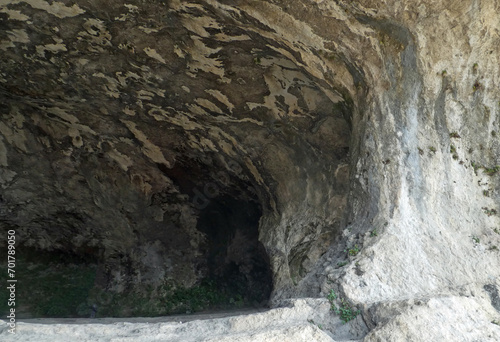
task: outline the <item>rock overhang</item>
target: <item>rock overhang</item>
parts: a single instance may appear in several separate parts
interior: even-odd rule
[[[89,3],[45,6],[10,2],[2,13],[12,19],[1,48],[4,52],[3,94],[8,104],[2,111],[0,158],[5,207],[2,224],[17,227],[33,248],[99,248],[108,265],[98,272],[100,283],[121,292],[142,278],[153,284],[169,272],[180,276],[188,287],[200,280],[200,274],[182,265],[195,263],[206,240],[196,225],[204,203],[216,203],[219,195],[259,207],[258,238],[269,258],[275,303],[284,297],[325,295],[332,287],[356,303],[376,308],[387,304],[400,312],[412,311],[412,300],[449,292],[463,304],[463,286],[470,283],[483,298],[485,285],[490,291],[498,275],[495,258],[498,187],[495,177],[498,161],[498,104],[496,90],[498,67],[495,55],[497,22],[491,19],[496,2],[393,2],[383,5],[361,1],[349,3],[330,1],[235,1],[150,2],[125,6]],[[186,252],[163,259],[168,242]],[[59,31],[43,24],[55,16]],[[372,324],[384,324],[387,314],[380,314]],[[24,22],[32,16],[34,25],[27,29]],[[175,238],[162,243],[166,231]],[[41,229],[50,223],[58,229]]]
[[[263,215],[254,221],[273,276],[274,297],[303,278],[337,235],[344,221],[349,174],[349,151],[354,103],[341,81],[333,87],[319,70],[335,79],[327,63],[334,63],[346,76],[351,77],[342,59],[329,52],[304,45],[297,50],[300,38],[292,36],[277,39],[281,34],[268,26],[264,9],[279,13],[280,8],[269,4],[239,8],[214,2],[174,2],[135,5],[81,3],[73,6],[56,3],[49,7],[35,4],[9,3],[3,12],[12,27],[3,47],[6,70],[4,82],[6,159],[5,199],[12,212],[3,222],[19,229],[25,248],[73,253],[85,250],[98,251],[97,286],[117,292],[130,291],[145,282],[157,286],[168,278],[180,286],[191,287],[206,276],[203,265],[206,236],[196,227],[206,205],[223,196],[237,203],[257,203]],[[30,66],[22,71],[15,66],[30,60]],[[315,209],[318,203],[328,203],[328,208]],[[287,15],[287,27],[293,23]],[[21,71],[24,77],[12,77]]]

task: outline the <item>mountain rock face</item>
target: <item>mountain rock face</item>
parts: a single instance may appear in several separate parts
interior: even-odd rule
[[[298,297],[325,297],[334,290],[336,307],[352,308],[353,318],[345,325],[323,322],[324,332],[313,323],[308,340],[421,341],[500,341],[500,212],[500,25],[498,0],[351,0],[231,0],[84,0],[80,1],[0,0],[0,230],[15,230],[20,272],[27,266],[26,274],[72,274],[86,268],[90,281],[82,298],[40,309],[23,302],[25,316],[76,315],[53,308],[67,305],[81,308],[95,301],[103,314],[121,316],[155,315],[229,305],[283,305]],[[323,311],[325,302],[309,305]],[[23,291],[40,291],[34,284]],[[332,323],[341,320],[331,311]]]

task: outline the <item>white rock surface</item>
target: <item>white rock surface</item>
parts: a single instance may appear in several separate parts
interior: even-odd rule
[[[181,322],[161,322],[162,318],[150,318],[151,323],[147,323],[148,318],[116,319],[95,319],[93,323],[89,323],[89,319],[74,320],[69,324],[63,320],[47,319],[33,320],[29,323],[25,322],[18,323],[15,335],[9,334],[6,323],[2,322],[0,333],[1,341],[46,342],[68,342],[76,339],[80,342],[90,342],[96,341],[103,342],[134,341],[141,342],[158,341],[181,342],[222,342],[237,341],[241,342],[300,341],[318,342],[339,341],[357,341],[348,339],[335,339],[335,335],[341,338],[356,335],[355,325],[344,325],[329,309],[329,303],[323,299],[301,299],[289,301],[289,306],[258,313],[237,316]],[[32,323],[37,320],[41,323]],[[169,316],[166,320],[173,319]],[[179,319],[190,317],[186,316]]]
[[[386,323],[371,332],[362,340],[366,342],[391,341],[452,341],[471,342],[476,341],[491,342],[500,341],[500,328],[497,314],[489,307],[487,303],[464,297],[435,297],[419,304],[410,304],[398,315],[392,318]],[[495,316],[497,320],[491,320]]]

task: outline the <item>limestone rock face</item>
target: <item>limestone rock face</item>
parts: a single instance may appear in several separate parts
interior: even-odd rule
[[[241,296],[243,302],[279,304],[290,297],[325,297],[331,289],[362,311],[350,329],[328,326],[327,333],[336,340],[361,339],[368,341],[443,340],[498,340],[500,316],[500,258],[499,183],[500,165],[500,40],[499,1],[453,0],[398,0],[374,1],[294,0],[84,1],[0,0],[0,230],[16,230],[19,254],[75,259],[95,267],[94,298],[103,308],[112,304],[101,292],[126,296],[133,293],[154,304],[170,289],[193,289],[209,279]],[[122,308],[116,315],[139,315],[138,311]],[[36,256],[24,262],[36,265]],[[165,313],[157,307],[150,313]]]

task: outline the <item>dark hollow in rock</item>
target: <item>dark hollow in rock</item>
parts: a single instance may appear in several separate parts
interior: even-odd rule
[[[491,284],[484,285],[484,290],[489,294],[491,301],[492,306],[499,312],[500,312],[500,299],[498,290],[496,286]]]
[[[206,251],[207,257],[208,277],[215,280],[218,285],[233,292],[254,303],[265,303],[269,298],[272,288],[272,276],[268,257],[262,244],[258,239],[258,228],[261,210],[257,202],[249,201],[250,202],[239,201],[226,196],[213,199],[207,207],[201,213],[198,221],[197,228],[206,235],[207,239]]]
[[[367,129],[364,113],[367,86],[362,66],[331,46],[321,49],[288,41],[258,18],[250,7],[234,19],[228,6],[215,6],[206,2],[141,2],[127,7],[115,0],[104,3],[81,2],[81,14],[60,18],[24,3],[8,5],[32,18],[32,25],[7,19],[5,32],[26,32],[26,37],[5,45],[0,56],[0,113],[0,231],[16,230],[19,253],[26,250],[53,251],[94,259],[90,268],[75,261],[75,267],[88,276],[77,302],[66,303],[68,313],[34,311],[27,305],[19,311],[33,316],[87,316],[89,306],[98,305],[97,316],[148,316],[278,302],[286,298],[319,295],[321,279],[317,279],[327,251],[341,239],[341,233],[354,218],[370,221],[377,210],[378,189],[372,185],[378,163],[357,161],[364,153],[362,138],[376,139]],[[38,291],[43,284],[33,281],[26,290],[55,300],[60,292]],[[53,260],[45,264],[45,272],[72,272],[72,268]],[[337,34],[329,19],[318,32]],[[262,10],[260,1],[254,3],[256,11]],[[61,274],[59,287],[67,286]],[[220,28],[203,24],[217,22]]]

